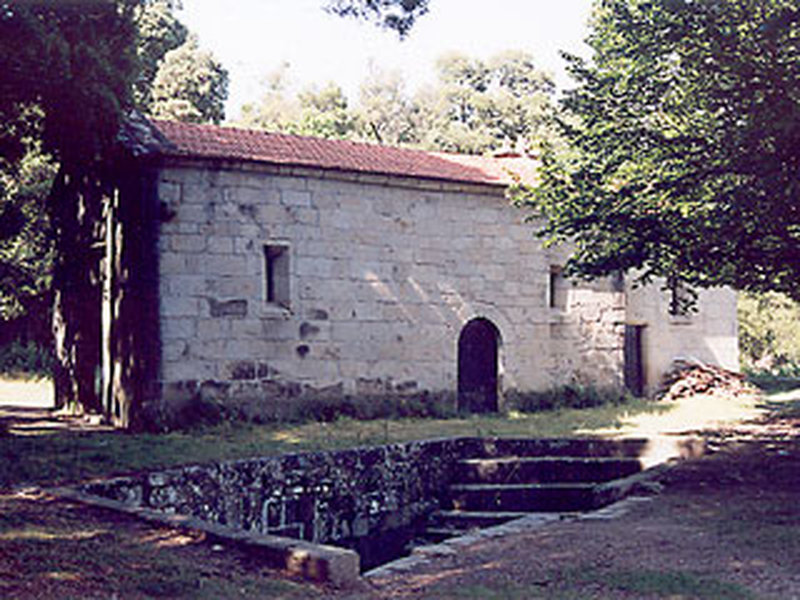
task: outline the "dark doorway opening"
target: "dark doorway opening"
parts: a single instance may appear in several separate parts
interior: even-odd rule
[[[460,410],[476,413],[496,412],[498,408],[498,366],[500,335],[496,326],[490,321],[484,318],[476,318],[465,325],[459,337],[458,348],[458,406]]]
[[[644,395],[646,381],[645,376],[643,352],[643,343],[644,325],[626,325],[624,337],[624,379],[625,387],[635,396],[640,397]]]

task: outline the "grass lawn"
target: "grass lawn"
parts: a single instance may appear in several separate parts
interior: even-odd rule
[[[244,424],[228,424],[186,433],[148,434],[128,434],[120,432],[41,432],[36,434],[0,436],[0,488],[28,483],[43,484],[72,482],[94,477],[193,463],[306,451],[316,451],[451,436],[557,437],[574,436],[596,430],[606,433],[618,430],[633,419],[648,414],[663,412],[664,408],[644,400],[636,400],[624,405],[550,411],[532,414],[517,414],[445,419],[405,419],[362,421],[343,419],[327,423],[250,425]]]
[[[755,598],[750,583],[764,579],[781,592],[783,570],[790,572],[798,559],[798,519],[795,499],[796,459],[766,442],[740,460],[722,453],[718,460],[703,460],[670,485],[648,516],[633,524],[628,521],[586,523],[575,534],[557,529],[543,531],[536,545],[542,557],[551,536],[568,536],[551,541],[554,552],[573,551],[572,567],[563,568],[560,560],[539,573],[514,558],[530,548],[532,541],[520,541],[523,547],[490,552],[478,563],[433,572],[429,581],[441,583],[412,597],[429,598]],[[0,494],[0,598],[267,598],[337,600],[371,600],[395,597],[387,589],[333,590],[287,579],[234,548],[216,546],[197,536],[148,525],[124,515],[58,500],[34,489]],[[526,436],[549,437],[684,431],[688,423],[702,429],[705,418],[724,411],[707,398],[665,405],[644,401],[590,409],[448,419],[410,419],[262,425],[228,425],[187,433],[136,435],[115,432],[30,429],[25,436],[12,431],[0,436],[0,487],[32,483],[47,485],[133,471],[233,458],[330,449],[449,436]],[[671,537],[649,525],[654,517],[683,534],[689,526],[711,542],[680,562],[691,548],[665,553]],[[797,394],[768,397],[768,410],[795,417],[800,411]],[[730,417],[753,409],[754,400],[720,399]],[[737,569],[752,569],[752,580],[736,578]],[[719,558],[699,569],[698,564],[719,554]],[[416,584],[399,582],[404,594]],[[788,586],[779,597],[795,597]],[[467,578],[472,573],[485,573],[486,577]]]

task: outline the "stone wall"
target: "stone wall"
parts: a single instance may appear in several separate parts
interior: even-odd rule
[[[488,318],[500,330],[500,390],[541,390],[554,384],[554,372],[563,381],[580,374],[584,380],[608,382],[621,357],[612,318],[597,313],[598,301],[616,311],[619,296],[591,287],[577,289],[571,318],[547,304],[551,256],[533,236],[524,212],[510,205],[501,188],[370,177],[332,178],[318,172],[256,170],[243,164],[217,169],[194,165],[175,166],[161,171],[159,195],[166,217],[160,233],[162,372],[163,399],[174,404],[198,395],[243,403],[252,412],[280,412],[280,405],[318,396],[454,393],[457,382],[457,346],[460,329],[473,318]],[[266,248],[276,248],[288,256],[288,289],[279,301],[268,301]],[[571,332],[555,326],[567,322]]]
[[[324,453],[294,454],[271,458],[258,458],[207,465],[185,467],[86,484],[80,488],[85,493],[119,501],[131,506],[150,508],[169,514],[181,514],[253,532],[287,536],[319,543],[354,544],[355,539],[406,527],[432,510],[451,479],[452,468],[457,459],[474,451],[479,441],[465,438],[416,442]]]
[[[702,291],[699,295],[696,310],[685,315],[670,315],[670,292],[661,289],[660,281],[648,287],[628,290],[627,297],[626,319],[628,323],[644,325],[643,342],[646,388],[651,393],[657,391],[662,377],[678,358],[698,361],[738,371],[739,361],[737,307],[737,295],[732,290],[720,288]]]
[[[466,458],[509,456],[613,456],[640,457],[648,448],[648,440],[555,439],[452,438],[402,443],[329,452],[295,454],[183,467],[93,482],[79,486],[78,490],[83,493],[165,513],[185,515],[247,531],[298,538],[313,542],[358,547],[363,539],[412,527],[440,505],[440,501],[453,481],[457,461]],[[378,543],[386,545],[392,537],[387,534]],[[372,554],[380,551],[380,547],[369,549]]]
[[[173,163],[159,172],[158,193],[162,216],[159,239],[161,361],[158,385],[162,405],[174,409],[197,397],[218,401],[252,416],[279,417],[307,398],[410,396],[423,401],[456,393],[459,333],[471,319],[486,318],[496,326],[500,336],[499,365],[500,406],[503,392],[537,391],[568,383],[604,386],[622,384],[624,324],[631,319],[621,282],[608,280],[578,284],[560,282],[552,273],[565,262],[566,251],[542,247],[523,211],[510,204],[501,187],[456,185],[451,183],[270,167],[243,163]],[[730,328],[736,314],[727,303],[716,312],[715,323],[703,323],[689,344],[706,345],[705,326]],[[669,337],[683,334],[658,327],[649,331],[654,346],[673,347]],[[649,311],[645,318],[663,320],[663,316]]]

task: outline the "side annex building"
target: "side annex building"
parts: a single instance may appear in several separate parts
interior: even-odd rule
[[[178,415],[202,400],[217,402],[247,418],[278,418],[305,400],[356,395],[380,398],[457,399],[460,407],[477,412],[498,410],[516,395],[567,384],[628,387],[638,394],[652,392],[675,358],[691,358],[733,369],[738,368],[736,295],[724,288],[700,292],[698,313],[687,316],[669,315],[669,296],[658,286],[631,290],[622,278],[573,283],[561,276],[567,249],[543,247],[526,216],[505,194],[514,177],[531,180],[535,165],[528,158],[464,156],[212,126],[138,120],[130,121],[124,136],[132,157],[115,171],[118,190],[108,205],[104,276],[102,388],[103,403],[117,422],[128,423],[131,405],[138,413]]]

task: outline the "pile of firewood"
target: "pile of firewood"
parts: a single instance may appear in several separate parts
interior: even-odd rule
[[[679,359],[674,362],[671,370],[665,374],[658,395],[661,400],[676,400],[692,396],[705,394],[748,395],[755,393],[756,389],[747,382],[743,374],[728,370],[720,367]]]

